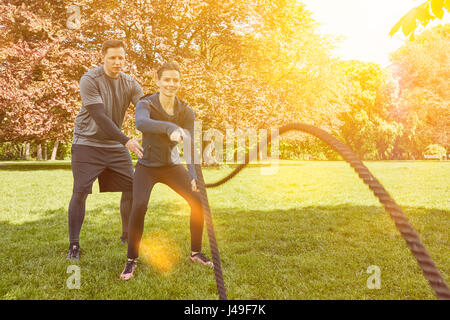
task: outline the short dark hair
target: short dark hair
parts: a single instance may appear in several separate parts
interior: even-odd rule
[[[174,70],[179,72],[181,74],[179,66],[177,62],[173,61],[169,62],[166,62],[164,63],[158,68],[157,73],[158,79],[160,79],[164,71],[170,70]]]
[[[124,42],[120,40],[106,40],[102,45],[102,54],[104,55],[106,54],[108,49],[111,48],[118,48],[122,47],[125,51],[126,49],[126,47]]]

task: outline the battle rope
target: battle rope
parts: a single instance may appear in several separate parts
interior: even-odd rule
[[[390,196],[388,193],[362,162],[353,152],[350,148],[333,136],[323,130],[307,124],[297,123],[292,123],[279,128],[280,135],[293,130],[300,131],[311,134],[325,142],[334,150],[343,157],[358,174],[361,179],[366,183],[383,205],[394,221],[397,228],[400,232],[409,248],[416,259],[430,285],[434,290],[438,299],[443,299],[450,300],[450,291],[448,287],[415,230],[411,225],[401,209]],[[199,186],[205,215],[213,260],[217,286],[219,295],[219,299],[226,299],[226,293],[221,270],[219,254],[213,228],[211,216],[205,188],[209,188],[216,187],[228,181],[244,168],[248,164],[249,160],[247,155],[244,163],[240,165],[227,176],[219,181],[211,184],[205,184],[201,170],[200,165],[196,165],[197,176],[200,182]],[[259,146],[259,151],[266,147],[266,142],[262,141]]]
[[[197,176],[198,186],[200,193],[200,197],[207,228],[210,246],[214,267],[214,271],[215,275],[217,288],[220,300],[227,300],[226,291],[223,278],[221,265],[220,260],[219,252],[216,239],[212,219],[210,209],[206,191],[205,184],[200,164],[196,164],[195,168]]]

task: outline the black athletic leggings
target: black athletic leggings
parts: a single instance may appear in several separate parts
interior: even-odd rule
[[[190,220],[191,248],[192,251],[200,252],[201,250],[204,219],[199,192],[192,191],[191,180],[185,167],[181,164],[177,165],[160,167],[147,167],[138,163],[136,166],[133,185],[133,201],[132,208],[129,220],[128,249],[128,258],[133,259],[137,258],[139,254],[139,247],[143,232],[144,226],[144,220],[152,189],[156,183],[160,182],[167,185],[185,199],[189,203],[191,210]]]
[[[82,192],[73,192],[71,200],[69,206],[68,215],[69,237],[69,241],[71,245],[79,243],[79,237],[85,215],[85,210],[86,200],[88,196],[88,193]],[[123,192],[121,198],[120,205],[120,209],[122,224],[122,239],[127,239],[127,234],[129,221],[129,217],[131,209],[132,203],[132,192]]]

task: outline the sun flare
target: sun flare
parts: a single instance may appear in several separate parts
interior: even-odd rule
[[[170,273],[179,260],[180,254],[180,250],[176,242],[165,233],[159,231],[157,232],[153,232],[145,236],[141,242],[140,249],[140,255],[147,264],[152,266],[154,269],[163,274]]]

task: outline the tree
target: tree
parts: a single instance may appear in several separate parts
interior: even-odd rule
[[[268,128],[294,121],[308,122],[336,132],[341,123],[337,116],[345,106],[342,92],[344,88],[337,67],[338,62],[329,56],[334,40],[318,34],[317,25],[302,4],[295,0],[246,0],[242,1],[184,0],[108,0],[97,2],[90,0],[78,0],[75,4],[80,7],[81,23],[78,29],[67,29],[68,15],[66,8],[73,1],[63,0],[36,1],[0,0],[0,24],[5,32],[1,34],[0,53],[4,61],[1,67],[0,83],[4,89],[0,94],[0,141],[53,140],[70,141],[74,119],[80,107],[78,82],[83,73],[101,62],[99,52],[103,41],[112,38],[121,39],[126,42],[130,73],[140,82],[147,94],[155,91],[154,72],[161,62],[171,60],[179,61],[183,74],[183,85],[180,95],[196,112],[197,120],[202,120],[204,130],[212,127],[224,131],[227,127],[254,128]],[[134,127],[134,113],[132,108],[126,116],[123,127],[127,135],[139,134]]]
[[[66,141],[70,140],[72,123],[78,108],[78,80],[85,71],[92,60],[92,55],[80,49],[74,48],[74,44],[82,42],[83,38],[80,33],[66,28],[67,13],[65,5],[68,1],[2,1],[0,3],[0,24],[3,28],[0,38],[0,54],[2,61],[0,68],[0,85],[2,89],[0,93],[0,142],[7,141],[15,142],[34,141],[38,144],[38,151],[41,142],[47,140],[57,140]]]
[[[404,125],[405,133],[397,143],[398,153],[403,153],[416,158],[421,157],[424,149],[431,144],[440,144],[449,150],[450,144],[449,136],[450,128],[450,89],[448,80],[450,76],[450,54],[448,50],[450,43],[450,25],[438,26],[424,32],[411,41],[406,42],[402,47],[392,54],[391,59],[393,63],[392,67],[394,76],[398,82],[399,90],[399,100],[395,110],[395,118]]]
[[[340,118],[343,123],[340,129],[340,135],[344,140],[355,152],[360,157],[364,159],[380,160],[381,159],[390,159],[393,154],[395,141],[402,134],[402,128],[400,124],[395,121],[391,115],[391,109],[395,106],[394,85],[389,76],[388,72],[375,63],[370,63],[355,61],[342,62],[340,66],[345,76],[347,92],[344,93],[346,97],[346,103],[349,107],[348,111],[341,113]]]

